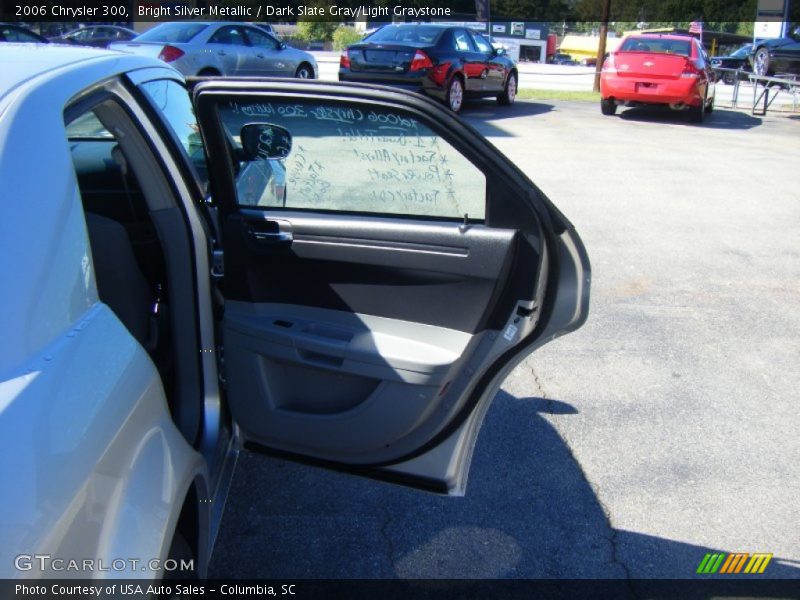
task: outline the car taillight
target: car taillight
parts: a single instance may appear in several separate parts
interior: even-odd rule
[[[700,69],[698,68],[696,64],[690,61],[687,61],[683,71],[681,74],[681,78],[690,78],[695,79],[700,77],[701,73]]]
[[[341,55],[340,58],[340,68],[347,68],[349,69],[351,65],[350,56],[349,58],[348,50],[344,50]]]
[[[601,71],[602,73],[616,74],[617,72],[614,59],[614,55],[610,54],[603,63]]]
[[[172,62],[182,57],[185,53],[180,49],[176,47],[169,45],[165,45],[162,49],[158,56],[158,58],[167,63]]]
[[[450,68],[450,62],[444,62],[432,68],[428,75],[430,79],[434,81],[438,85],[442,86],[445,82]]]
[[[424,69],[433,67],[433,63],[426,53],[420,50],[417,50],[411,62],[409,69],[410,72],[418,71]]]

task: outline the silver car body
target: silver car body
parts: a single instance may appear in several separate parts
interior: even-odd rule
[[[118,73],[154,66],[152,60],[76,46],[42,53],[35,45],[4,44],[0,82],[0,176],[4,214],[0,222],[0,249],[10,257],[6,269],[10,285],[2,295],[0,361],[0,478],[4,492],[0,499],[0,577],[75,576],[88,577],[155,577],[147,566],[117,563],[122,568],[103,570],[119,559],[166,560],[183,503],[191,488],[199,499],[211,497],[207,460],[184,440],[170,416],[161,380],[153,362],[107,305],[99,302],[85,220],[64,125],[64,109],[79,94]],[[196,573],[203,576],[210,543],[210,503],[199,505]],[[93,567],[77,573],[67,568],[70,560],[95,560]],[[40,568],[42,554],[61,561]],[[46,165],[46,172],[35,173],[36,165]],[[171,69],[163,68],[168,76],[178,77]]]
[[[134,40],[111,44],[112,49],[158,58],[167,44],[184,53],[181,57],[168,62],[185,76],[195,76],[203,74],[244,77],[289,77],[318,78],[317,64],[312,54],[288,46],[261,28],[244,23],[230,22],[163,22]]]

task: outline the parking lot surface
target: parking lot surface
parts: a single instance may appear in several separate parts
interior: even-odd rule
[[[769,552],[775,555],[763,576],[800,578],[800,417],[797,375],[800,371],[800,189],[795,167],[800,163],[800,118],[718,110],[700,127],[684,116],[653,109],[622,110],[616,117],[603,117],[595,103],[519,102],[509,109],[484,101],[466,106],[463,116],[517,163],[572,220],[586,244],[593,266],[592,299],[589,320],[581,330],[545,346],[514,371],[495,400],[479,437],[466,498],[446,498],[264,457],[241,456],[212,563],[212,577],[444,577],[459,578],[692,577],[706,552]]]

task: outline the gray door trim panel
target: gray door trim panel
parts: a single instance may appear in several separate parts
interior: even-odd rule
[[[296,362],[314,367],[384,380],[421,385],[441,385],[456,362],[460,359],[473,336],[467,333],[434,326],[369,315],[362,315],[327,309],[295,305],[228,301],[225,313],[226,347],[230,350],[232,342],[246,346],[248,350],[273,359]]]

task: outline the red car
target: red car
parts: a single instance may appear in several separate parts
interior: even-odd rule
[[[601,112],[606,115],[613,115],[618,105],[667,105],[676,110],[689,110],[694,121],[702,122],[706,113],[710,113],[714,107],[715,78],[708,55],[696,38],[690,36],[667,34],[640,34],[626,37],[615,52],[610,54],[603,64],[601,76]]]

